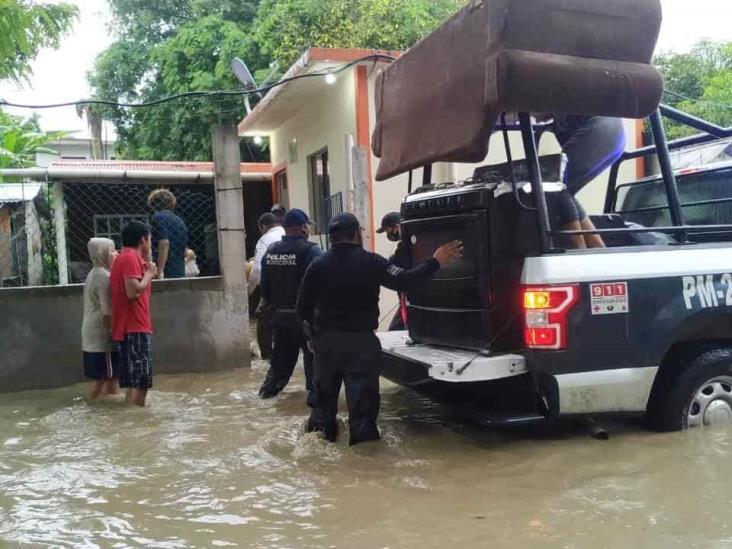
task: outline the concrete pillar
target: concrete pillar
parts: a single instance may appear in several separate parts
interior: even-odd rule
[[[367,155],[371,153],[367,149],[357,146],[352,148],[353,194],[353,208],[352,212],[359,220],[362,226],[365,230],[363,234],[364,242],[364,249],[375,251],[375,243],[371,237],[372,233],[372,223],[373,215],[371,211],[371,204],[369,192],[368,161]]]
[[[62,183],[56,182],[51,185],[53,202],[54,220],[56,239],[57,265],[58,265],[59,285],[69,285],[68,272],[68,260],[66,236],[66,206],[64,198],[63,187]]]
[[[215,173],[216,208],[220,266],[224,282],[225,302],[225,310],[221,312],[226,318],[227,334],[217,334],[227,340],[220,343],[235,351],[240,351],[242,366],[250,366],[250,342],[248,307],[248,297],[245,268],[246,258],[246,237],[243,206],[244,200],[241,174],[239,140],[237,127],[217,125],[213,129],[213,150]]]
[[[25,222],[27,265],[27,279],[26,284],[29,286],[40,286],[42,282],[43,276],[42,237],[42,233],[35,204],[33,200],[29,200],[25,202]]]

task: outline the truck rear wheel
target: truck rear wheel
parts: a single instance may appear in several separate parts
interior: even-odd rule
[[[673,375],[663,376],[654,391],[648,414],[652,427],[661,431],[676,431],[692,427],[724,425],[732,425],[732,349],[724,347],[707,349],[700,353],[681,360]]]

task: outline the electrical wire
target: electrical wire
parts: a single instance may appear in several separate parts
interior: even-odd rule
[[[715,106],[721,108],[732,110],[732,105],[714,102],[708,101],[701,99],[696,99],[686,95],[676,92],[672,90],[665,89],[663,93],[674,96],[678,98],[700,104],[706,104],[711,106]]]
[[[371,60],[377,61],[381,60],[391,62],[397,58],[384,54],[372,54],[345,64],[333,69],[302,74],[282,79],[274,83],[257,88],[242,90],[193,91],[169,96],[156,100],[140,103],[128,103],[99,99],[89,99],[49,104],[35,105],[14,103],[0,99],[0,106],[37,110],[92,105],[106,106],[118,108],[147,108],[182,99],[245,96],[253,94],[263,94],[275,88],[296,80],[311,78],[319,78],[340,73],[360,63]]]

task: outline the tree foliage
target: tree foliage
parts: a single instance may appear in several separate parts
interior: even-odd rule
[[[345,0],[263,0],[258,12],[255,27],[256,39],[263,52],[286,67],[296,60],[306,47],[355,47],[396,50],[407,49],[427,34],[465,3],[461,0]]]
[[[716,43],[708,41],[700,41],[687,53],[664,53],[656,58],[655,63],[664,75],[666,92],[664,99],[666,103],[683,111],[726,127],[732,126],[732,43]],[[675,138],[697,133],[693,129],[673,123],[667,123],[669,138]]]
[[[257,54],[248,29],[256,11],[257,0],[160,0],[154,3],[147,0],[111,0],[116,24],[120,30],[120,39],[98,57],[90,82],[97,97],[124,102],[153,101],[163,97],[187,92],[220,89],[235,89],[239,86],[228,67],[233,56],[256,61]],[[100,113],[115,124],[118,135],[118,153],[129,158],[173,160],[209,160],[211,156],[210,123],[220,117],[242,117],[244,112],[243,98],[230,98],[221,100],[187,100],[169,103],[153,108],[136,110],[100,109]]]
[[[120,39],[99,56],[90,80],[96,97],[124,102],[147,101],[190,91],[240,88],[228,67],[233,56],[243,58],[260,81],[274,61],[283,72],[308,46],[401,49],[410,47],[463,4],[465,0],[260,0],[110,0]],[[183,160],[211,158],[210,121],[223,117],[230,121],[242,118],[246,112],[242,98],[229,98],[224,100],[188,100],[142,110],[103,109],[100,113],[116,125],[118,136],[118,153],[129,158]],[[258,159],[261,151],[251,151],[250,159]]]
[[[47,147],[48,143],[66,136],[67,132],[42,132],[36,116],[24,119],[0,111],[0,169],[9,168],[23,168],[36,165],[36,153],[44,153],[55,154],[55,151]]]
[[[8,79],[18,82],[25,80],[30,72],[30,63],[43,47],[57,47],[62,36],[69,31],[77,14],[77,8],[66,3],[54,4],[35,3],[27,0],[0,0],[0,79]]]

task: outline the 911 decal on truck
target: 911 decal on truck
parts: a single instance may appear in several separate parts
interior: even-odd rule
[[[732,274],[726,273],[721,275],[708,275],[686,276],[682,279],[683,294],[685,305],[688,311],[697,308],[714,308],[722,306],[732,307]]]

